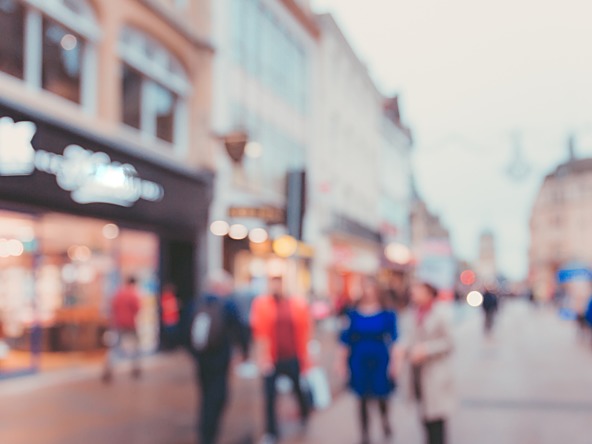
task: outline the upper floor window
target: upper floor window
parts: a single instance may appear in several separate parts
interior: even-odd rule
[[[156,40],[138,30],[128,27],[123,30],[120,40],[120,54],[122,61],[122,120],[126,125],[138,129],[144,134],[180,146],[185,146],[188,128],[186,102],[191,88],[183,67],[173,55]]]
[[[0,71],[24,80],[31,87],[47,90],[72,102],[80,104],[89,110],[94,109],[94,99],[96,88],[96,59],[94,46],[99,37],[100,32],[92,9],[86,0],[0,0],[0,27],[4,34],[0,42]]]
[[[16,0],[0,0],[0,29],[3,30],[4,38],[0,39],[0,71],[22,79],[24,76],[24,35],[25,9],[23,5]]]

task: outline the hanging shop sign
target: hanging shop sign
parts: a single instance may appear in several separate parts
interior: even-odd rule
[[[160,184],[140,178],[135,167],[128,163],[114,162],[105,152],[95,152],[76,145],[68,145],[61,155],[33,147],[32,141],[37,129],[35,123],[28,121],[14,122],[12,118],[2,117],[0,121],[0,176],[23,176],[32,175],[36,170],[55,176],[58,187],[71,193],[72,200],[80,204],[103,203],[126,207],[130,207],[140,200],[155,202],[162,200],[164,196],[164,188]]]

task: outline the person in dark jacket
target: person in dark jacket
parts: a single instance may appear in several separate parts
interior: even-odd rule
[[[497,295],[493,292],[491,288],[487,288],[483,296],[483,300],[482,309],[483,307],[485,317],[484,330],[486,334],[490,334],[492,330],[495,319],[496,314],[498,310],[498,299]]]
[[[219,270],[209,274],[207,281],[207,290],[197,303],[195,307],[195,317],[190,334],[195,342],[196,330],[196,321],[203,307],[208,306],[211,314],[219,308],[221,319],[211,321],[211,327],[210,334],[220,336],[215,341],[203,347],[196,347],[193,341],[192,352],[196,360],[197,382],[201,395],[199,406],[200,410],[198,426],[199,444],[212,444],[216,442],[221,421],[228,397],[228,379],[234,344],[240,345],[244,358],[247,354],[248,338],[237,307],[230,298],[233,291],[233,279],[227,272]],[[214,332],[214,324],[218,325],[219,331]]]

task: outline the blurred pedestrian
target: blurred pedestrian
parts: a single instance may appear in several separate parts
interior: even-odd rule
[[[499,308],[499,304],[498,297],[493,291],[492,287],[487,287],[483,295],[483,299],[482,308],[484,312],[485,319],[484,320],[484,330],[487,336],[491,333],[494,324],[495,318]]]
[[[113,375],[113,367],[117,356],[123,352],[123,348],[127,345],[131,346],[132,374],[133,378],[139,378],[141,374],[140,359],[140,344],[136,324],[136,318],[141,308],[141,298],[137,288],[137,281],[135,277],[129,277],[124,285],[116,294],[111,301],[110,320],[110,329],[107,336],[109,349],[107,355],[103,375],[103,382],[111,382]]]
[[[235,303],[230,298],[234,289],[233,277],[222,269],[210,273],[207,278],[206,291],[197,303],[191,328],[191,344],[193,353],[196,360],[196,370],[197,382],[201,395],[199,405],[198,436],[200,444],[212,444],[216,442],[224,409],[228,398],[228,380],[234,345],[240,345],[244,360],[247,352],[248,340]]]
[[[586,325],[586,329],[589,333],[590,332],[592,328],[592,297],[590,297],[588,301],[584,316],[585,318]]]
[[[419,412],[425,428],[426,444],[442,444],[446,442],[446,424],[454,406],[455,398],[454,394],[452,352],[454,347],[449,313],[445,303],[437,301],[438,292],[437,286],[428,279],[423,279],[415,283],[412,288],[412,301],[414,306],[401,320],[401,338],[397,356],[401,358],[400,379],[400,389],[405,392],[405,398],[415,401],[419,407]]]
[[[276,381],[279,375],[287,376],[290,380],[299,405],[302,424],[305,426],[309,416],[310,404],[306,394],[301,385],[301,375],[307,370],[309,363],[307,347],[310,338],[311,320],[307,303],[302,299],[294,297],[287,297],[283,288],[283,280],[281,276],[272,276],[269,281],[269,294],[260,296],[253,302],[251,324],[255,342],[255,348],[259,369],[264,379],[266,434],[263,439],[263,443],[273,443],[277,442],[279,435],[276,413]]]
[[[349,367],[349,386],[359,399],[359,416],[363,444],[370,443],[369,430],[369,404],[375,400],[380,410],[383,430],[387,439],[393,434],[389,419],[388,401],[395,388],[394,377],[394,346],[397,339],[397,320],[395,312],[387,309],[385,302],[381,296],[375,279],[365,278],[362,285],[362,295],[355,307],[347,313],[349,321],[340,338],[341,345],[338,364],[340,368],[337,372],[344,373],[344,368]]]
[[[161,299],[162,322],[163,330],[163,344],[164,348],[169,350],[173,349],[178,345],[179,339],[179,331],[180,313],[178,300],[176,294],[176,289],[175,285],[171,283],[167,283],[163,288]]]

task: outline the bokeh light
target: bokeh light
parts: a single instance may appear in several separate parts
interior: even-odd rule
[[[471,291],[467,296],[467,303],[472,307],[480,307],[483,303],[483,295],[478,291]]]
[[[210,225],[210,229],[211,233],[217,236],[225,236],[229,233],[230,227],[228,223],[226,221],[218,220],[219,221],[215,221]]]

